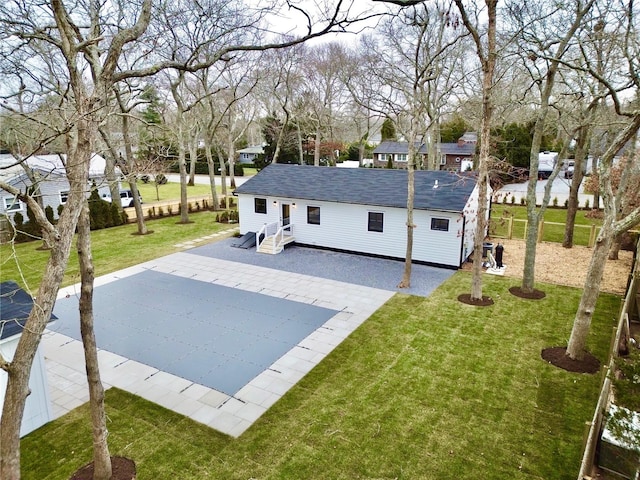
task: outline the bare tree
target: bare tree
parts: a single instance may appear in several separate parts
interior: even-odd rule
[[[529,178],[527,193],[527,219],[526,246],[523,279],[521,287],[522,293],[529,294],[534,292],[535,272],[535,259],[539,222],[545,211],[549,201],[552,183],[559,171],[561,158],[557,163],[554,170],[547,183],[542,204],[539,210],[536,205],[536,190],[539,168],[539,156],[552,96],[561,60],[571,46],[571,42],[596,0],[576,0],[574,5],[569,8],[551,3],[527,4],[511,4],[509,11],[512,24],[518,29],[514,36],[522,42],[517,42],[520,51],[526,60],[523,62],[532,78],[532,88],[537,88],[537,108],[530,155]]]
[[[494,77],[498,55],[497,40],[497,0],[485,0],[487,23],[484,39],[479,24],[479,11],[469,12],[462,0],[454,0],[460,12],[462,22],[470,33],[474,41],[482,72],[482,113],[480,133],[480,148],[478,166],[479,203],[474,243],[472,287],[470,297],[472,302],[479,302],[483,301],[482,288],[482,248],[487,229],[487,220],[488,176],[490,160],[491,126],[494,107],[493,98],[495,82]],[[475,18],[471,16],[472,12]]]
[[[361,49],[367,52],[368,72],[375,71],[377,82],[369,81],[370,86],[359,92],[355,89],[367,85],[361,81],[352,83],[350,89],[361,104],[374,104],[380,115],[394,113],[396,127],[408,143],[407,166],[408,175],[407,218],[407,238],[404,273],[398,287],[405,288],[410,287],[414,225],[413,221],[414,179],[414,170],[423,166],[422,158],[419,154],[420,147],[427,141],[427,136],[437,123],[440,103],[451,92],[453,72],[459,59],[453,52],[461,37],[460,32],[453,23],[452,4],[448,2],[434,4],[423,4],[406,8],[380,23],[377,35],[364,38]]]
[[[568,357],[575,360],[581,360],[585,354],[587,340],[607,257],[612,241],[616,236],[640,223],[640,205],[625,213],[621,207],[626,188],[633,188],[633,183],[630,178],[638,168],[638,158],[634,156],[621,172],[620,188],[614,193],[612,169],[614,159],[628,142],[635,137],[640,127],[640,109],[636,101],[640,87],[639,67],[640,39],[638,32],[638,8],[632,3],[612,2],[612,8],[595,23],[594,27],[602,31],[606,29],[610,40],[615,43],[619,61],[614,75],[605,77],[600,72],[585,47],[582,62],[583,72],[590,75],[603,85],[609,95],[608,100],[624,124],[615,137],[609,141],[598,165],[599,186],[604,207],[602,227],[597,237],[579,305],[574,320],[573,326],[567,348]],[[631,93],[633,101],[622,99],[618,92]]]

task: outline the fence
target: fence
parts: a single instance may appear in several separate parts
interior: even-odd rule
[[[525,237],[528,225],[528,220],[524,219],[517,219],[512,216],[507,217],[491,218],[489,225],[489,235],[495,238],[502,238],[511,239],[515,238],[524,239]],[[542,241],[563,242],[566,223],[544,221],[544,219],[539,222],[537,239],[538,243]],[[574,224],[574,244],[579,245],[584,245],[590,248],[594,245],[601,227],[594,223],[589,225],[579,224]],[[636,234],[640,233],[640,230],[629,230],[629,233]]]
[[[584,441],[584,450],[578,480],[584,480],[589,478],[595,465],[596,448],[606,412],[608,411],[612,396],[610,374],[614,372],[615,361],[618,356],[621,343],[629,341],[630,329],[629,323],[634,307],[640,312],[639,298],[640,294],[640,255],[636,255],[635,263],[617,326],[614,329],[608,363],[604,370],[604,377],[602,386],[595,411],[591,422],[587,422],[588,431]],[[637,253],[640,249],[640,242],[638,242]]]
[[[144,218],[150,218],[173,214],[177,214],[180,210],[180,200],[173,200],[150,203],[145,203],[141,205]],[[187,200],[190,212],[195,212],[207,209],[213,205],[212,195],[199,196],[189,197]],[[128,222],[135,222],[137,218],[135,207],[129,207],[124,209]],[[226,197],[218,194],[218,200],[221,201]],[[229,202],[234,201],[230,197]]]

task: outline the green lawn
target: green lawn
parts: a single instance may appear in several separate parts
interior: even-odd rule
[[[513,216],[514,220],[513,231],[513,238],[524,238],[525,234],[525,221],[527,218],[527,211],[525,206],[516,206],[504,204],[492,204],[490,235],[497,237],[506,237],[508,226],[507,218]],[[544,219],[545,223],[544,230],[543,241],[556,242],[562,243],[564,237],[564,225],[566,222],[566,209],[562,208],[546,208]],[[600,226],[602,222],[596,219],[586,218],[587,210],[578,210],[576,217],[574,235],[574,244],[587,246],[588,243],[592,225]]]
[[[180,250],[174,245],[187,240],[194,239],[234,227],[234,226],[215,222],[217,212],[207,212],[190,213],[189,218],[194,222],[189,224],[178,224],[179,217],[167,217],[160,219],[147,221],[147,227],[154,233],[144,236],[136,235],[137,229],[136,224],[131,224],[92,232],[92,247],[96,276],[101,275],[165,255]],[[41,242],[31,242],[16,245],[8,244],[0,244],[0,281],[14,280],[30,291],[34,291],[38,288],[44,268],[49,256],[49,252],[40,250]],[[72,248],[70,260],[63,286],[79,282],[79,270],[76,249]]]
[[[138,182],[137,185],[140,193],[145,203],[150,203],[158,201],[167,201],[180,199],[180,183],[174,182],[169,182],[163,185],[159,185],[157,189],[155,183],[146,183]],[[211,188],[207,185],[196,184],[196,185],[187,187],[187,196],[190,197],[211,195]],[[216,192],[221,194],[221,186],[217,186]],[[123,182],[123,188],[128,188],[128,184]],[[230,189],[227,193],[231,194]]]
[[[157,189],[155,184],[152,182],[146,184],[139,181],[137,185],[144,202],[149,203],[159,201],[166,201],[180,199],[180,182],[169,182],[163,185],[159,185]],[[209,185],[195,184],[197,185],[187,187],[187,196],[202,196],[211,194],[211,189]],[[245,168],[245,176],[255,175],[256,168]],[[222,193],[222,189],[220,185],[215,188],[218,194]],[[128,184],[124,181],[123,188],[128,188]],[[232,191],[229,187],[226,192],[230,195]],[[238,178],[245,178],[243,177],[235,177]]]
[[[591,419],[602,376],[569,373],[549,365],[540,358],[541,348],[566,344],[581,290],[538,283],[548,296],[539,302],[520,299],[507,292],[514,279],[484,276],[484,293],[495,299],[495,306],[480,309],[459,303],[455,297],[470,290],[470,273],[458,271],[428,298],[397,294],[284,396],[238,439],[232,439],[125,392],[111,389],[107,395],[111,453],[133,458],[138,465],[138,479],[374,479],[575,479],[580,462],[584,422]],[[91,442],[88,410],[86,405],[22,439],[23,478],[37,480],[67,479],[74,469],[91,460]],[[604,362],[621,299],[602,294],[594,318],[588,348]]]

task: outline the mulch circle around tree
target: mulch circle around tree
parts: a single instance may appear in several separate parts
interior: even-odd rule
[[[134,480],[136,477],[136,466],[134,461],[125,457],[113,456],[111,457],[112,469],[112,473],[111,480]],[[93,480],[94,468],[93,461],[78,470],[70,477],[70,480]]]
[[[471,298],[471,294],[460,294],[457,298],[460,302],[468,305],[475,306],[485,307],[486,306],[490,306],[494,304],[494,302],[491,298],[487,296],[483,296],[481,300]]]
[[[515,286],[508,289],[511,294],[520,298],[527,299],[538,300],[546,297],[545,292],[535,289],[531,292],[524,292],[519,286]]]
[[[546,361],[559,368],[572,372],[593,374],[598,372],[600,368],[600,362],[595,356],[588,352],[584,352],[584,356],[582,360],[572,360],[566,353],[566,347],[551,347],[541,350],[541,357]]]

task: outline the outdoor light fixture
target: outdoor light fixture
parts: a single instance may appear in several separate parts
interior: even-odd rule
[[[295,202],[291,205],[295,208],[296,207],[296,203]]]
[[[277,206],[277,202],[275,199],[273,202],[274,207],[275,206]]]

